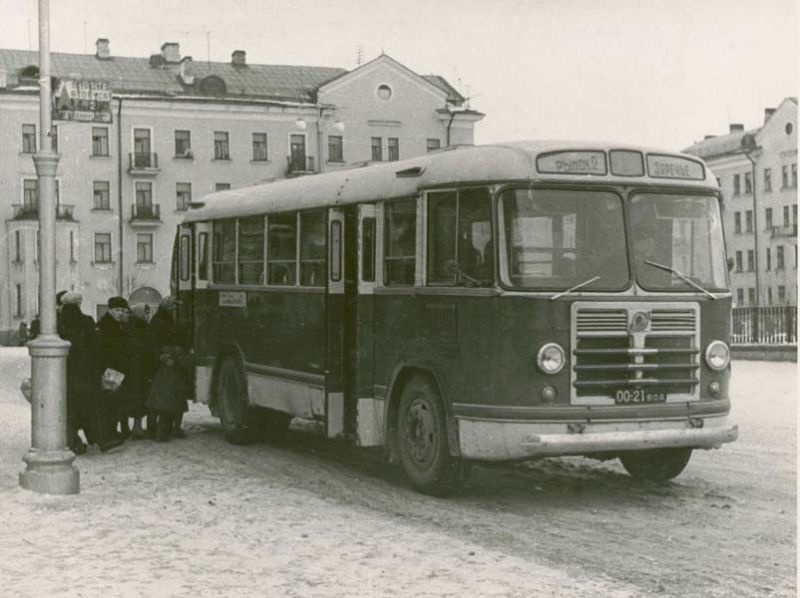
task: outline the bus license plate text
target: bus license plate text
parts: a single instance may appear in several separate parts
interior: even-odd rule
[[[631,404],[654,403],[662,403],[667,401],[667,393],[646,391],[642,389],[625,389],[623,390],[617,390],[614,395],[616,404]]]

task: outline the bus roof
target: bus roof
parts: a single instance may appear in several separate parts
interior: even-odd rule
[[[508,143],[451,148],[404,160],[375,164],[320,174],[280,180],[264,184],[212,193],[193,203],[183,222],[204,221],[276,212],[335,206],[374,200],[416,196],[420,189],[451,185],[455,186],[504,181],[564,181],[624,184],[668,184],[672,186],[701,186],[718,188],[716,179],[701,160],[688,154],[630,145],[589,142],[549,141],[523,141]],[[639,165],[632,170],[628,159]]]

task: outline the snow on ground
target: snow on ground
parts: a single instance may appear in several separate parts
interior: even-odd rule
[[[0,356],[0,594],[22,598],[44,596],[461,596],[626,596],[638,594],[635,588],[600,576],[580,575],[479,545],[432,527],[428,530],[363,505],[353,505],[275,481],[253,469],[215,457],[206,444],[203,431],[216,425],[205,408],[194,404],[185,422],[190,438],[162,444],[145,441],[129,442],[120,449],[102,455],[94,447],[76,461],[81,477],[81,493],[74,496],[45,496],[19,488],[18,479],[30,441],[30,408],[17,389],[31,367],[26,349],[2,348]]]

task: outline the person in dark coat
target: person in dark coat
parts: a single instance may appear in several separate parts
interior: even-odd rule
[[[171,295],[162,299],[156,312],[150,320],[149,329],[152,344],[157,355],[161,355],[166,347],[183,347],[182,336],[175,321],[174,312],[175,307],[178,302]],[[182,429],[182,416],[186,410],[186,400],[190,391],[188,383],[179,389],[185,393],[176,399],[176,401],[183,401],[183,408],[175,413],[172,419],[172,437],[179,438],[185,438],[185,434]],[[180,356],[183,364],[179,369],[187,379],[189,374],[188,357],[183,351]],[[157,431],[156,425],[151,427],[148,419],[148,434],[152,437]],[[159,357],[161,364],[159,370],[164,367],[163,362]]]
[[[19,325],[18,334],[18,342],[19,346],[25,346],[29,339],[29,330],[26,321],[23,320]]]
[[[106,388],[104,408],[111,427],[110,434],[116,434],[117,425],[121,425],[120,434],[123,439],[129,436],[127,409],[127,396],[132,383],[130,375],[132,360],[128,331],[129,307],[127,301],[122,297],[116,296],[110,298],[108,302],[108,311],[100,320],[97,325],[98,337],[98,354],[100,371],[104,373],[110,369],[125,375],[119,388]]]
[[[150,337],[147,317],[145,308],[146,304],[132,304],[130,308],[131,313],[128,325],[129,349],[131,360],[129,375],[130,379],[126,401],[127,416],[133,419],[132,437],[137,439],[146,437],[141,425],[146,413],[146,403],[149,393],[151,384],[158,367],[158,357],[155,353]]]
[[[31,323],[29,340],[32,340],[39,336],[41,324],[39,314],[37,314],[34,318]],[[60,290],[56,295],[56,306],[57,314],[61,312],[62,303],[61,298],[68,292],[65,290]]]
[[[160,349],[159,360],[161,364],[153,381],[147,403],[147,409],[155,415],[157,433],[155,438],[159,441],[166,441],[175,436],[176,427],[175,422],[187,409],[187,397],[189,390],[187,382],[187,373],[189,357],[183,349],[174,345],[167,345]],[[149,419],[148,426],[152,425],[153,419]]]

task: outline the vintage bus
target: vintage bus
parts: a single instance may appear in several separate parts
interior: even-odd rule
[[[702,161],[687,155],[636,147],[590,143],[522,142],[450,149],[415,158],[214,193],[192,205],[176,235],[173,285],[181,301],[178,319],[191,330],[196,399],[209,405],[230,441],[247,444],[266,431],[285,428],[293,417],[317,420],[329,438],[342,437],[364,447],[383,446],[388,460],[399,463],[412,485],[422,492],[443,496],[462,483],[471,463],[570,455],[619,460],[633,477],[667,481],[683,471],[693,450],[716,448],[737,438],[737,427],[729,421],[729,334],[731,302],[717,183]]]

